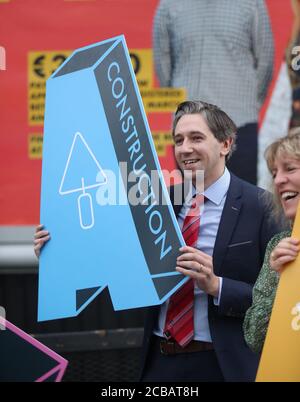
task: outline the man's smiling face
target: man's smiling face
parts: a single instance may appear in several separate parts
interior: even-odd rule
[[[225,156],[229,153],[231,145],[231,140],[227,140],[223,142],[218,141],[208,127],[204,117],[200,114],[185,114],[179,120],[174,131],[175,157],[179,167],[182,171],[187,170],[191,170],[193,180],[195,180],[197,170],[204,170],[204,187],[207,188],[219,178],[223,174],[225,165]]]

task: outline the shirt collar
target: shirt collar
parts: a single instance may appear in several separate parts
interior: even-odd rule
[[[224,197],[227,193],[230,183],[230,174],[227,168],[225,166],[224,172],[221,176],[204,191],[204,196],[209,200],[215,204],[219,206]],[[192,198],[197,193],[195,188],[193,185],[192,192]]]

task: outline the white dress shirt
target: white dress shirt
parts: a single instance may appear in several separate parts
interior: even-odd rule
[[[226,167],[223,174],[220,178],[204,191],[204,196],[206,197],[206,201],[201,212],[200,227],[199,236],[197,242],[196,248],[211,256],[212,256],[219,225],[229,186],[230,182],[230,174]],[[207,294],[195,285],[194,294],[194,340],[212,342],[208,320],[208,299]],[[161,305],[157,326],[154,331],[155,335],[163,337],[163,331],[167,314],[168,300]],[[182,228],[185,217],[189,209],[190,199],[186,199],[178,217],[178,221],[180,228]],[[219,297],[214,299],[214,303],[218,305],[221,297],[222,285],[222,278],[220,278]],[[196,194],[196,189],[193,188],[192,196]]]

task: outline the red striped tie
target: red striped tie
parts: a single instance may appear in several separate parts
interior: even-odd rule
[[[175,339],[180,346],[184,347],[193,339],[194,333],[194,316],[193,312],[194,302],[194,281],[190,279],[174,294],[171,297],[169,303],[164,331],[165,337]],[[200,223],[200,208],[204,200],[204,195],[197,195],[193,201],[189,211],[185,218],[182,229],[182,233],[187,246],[195,247],[198,239]]]

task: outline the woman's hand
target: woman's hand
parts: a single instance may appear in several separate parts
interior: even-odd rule
[[[270,265],[271,269],[279,273],[287,263],[295,260],[297,256],[300,249],[299,244],[300,243],[298,239],[288,237],[283,239],[282,239],[274,249],[270,256]]]
[[[218,298],[219,290],[219,279],[214,273],[213,268],[212,257],[192,247],[186,246],[179,249],[183,254],[177,258],[177,265],[176,270],[181,273],[195,280],[197,285],[200,289],[213,296]]]
[[[44,230],[43,229],[44,226],[40,224],[40,225],[36,227],[34,238],[34,251],[37,257],[39,258],[41,250],[45,243],[50,239],[50,235],[48,231]]]

